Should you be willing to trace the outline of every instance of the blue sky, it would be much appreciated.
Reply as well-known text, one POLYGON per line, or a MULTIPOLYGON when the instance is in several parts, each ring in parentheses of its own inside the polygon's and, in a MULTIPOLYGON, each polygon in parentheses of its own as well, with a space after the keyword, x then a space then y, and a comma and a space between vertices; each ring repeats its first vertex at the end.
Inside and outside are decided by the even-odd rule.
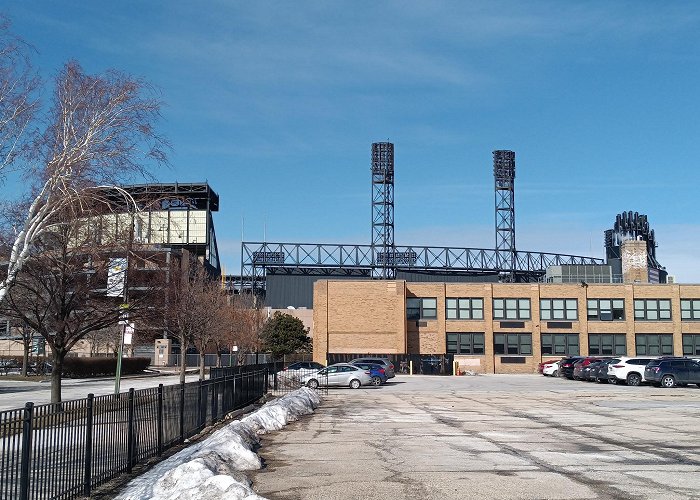
POLYGON ((36 47, 35 66, 49 79, 67 59, 76 58, 90 73, 115 68, 144 78, 155 86, 165 104, 160 129, 172 144, 171 168, 154 172, 160 182, 208 181, 221 197, 221 209, 215 218, 219 247, 227 272, 239 272, 242 219, 244 240, 342 243, 370 243, 370 143, 390 139, 396 147, 396 244, 494 247, 493 149, 513 149, 516 153, 516 236, 518 249, 603 256, 603 230, 612 226, 616 214, 629 209, 647 214, 657 234, 659 261, 681 282, 700 282, 698 200, 696 194, 700 179, 697 157, 700 74, 700 4, 696 2, 453 1, 321 2, 61 1, 6 1, 1 9, 13 21, 13 31, 36 47))

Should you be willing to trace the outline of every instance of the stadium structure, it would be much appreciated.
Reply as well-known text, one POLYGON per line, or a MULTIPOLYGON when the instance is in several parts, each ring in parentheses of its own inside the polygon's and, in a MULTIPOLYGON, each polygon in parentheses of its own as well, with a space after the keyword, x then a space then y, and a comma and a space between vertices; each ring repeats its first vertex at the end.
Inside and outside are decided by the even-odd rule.
POLYGON ((650 266, 657 270, 657 282, 665 276, 655 257, 655 241, 645 216, 629 212, 619 215, 614 229, 606 233, 607 257, 611 264, 600 258, 536 251, 524 251, 516 248, 515 173, 515 152, 508 150, 493 151, 493 164, 495 207, 495 248, 463 248, 405 245, 397 245, 394 239, 394 143, 378 142, 371 146, 371 239, 369 244, 333 244, 277 242, 241 242, 241 276, 226 276, 226 284, 230 289, 263 297, 266 305, 272 308, 313 307, 313 282, 322 279, 340 280, 398 279, 410 282, 495 282, 518 283, 547 281, 570 282, 580 275, 603 276, 605 281, 612 282, 621 280, 620 243, 627 238, 642 238, 648 241, 650 266), (548 269, 559 270, 552 279, 548 275, 548 269))

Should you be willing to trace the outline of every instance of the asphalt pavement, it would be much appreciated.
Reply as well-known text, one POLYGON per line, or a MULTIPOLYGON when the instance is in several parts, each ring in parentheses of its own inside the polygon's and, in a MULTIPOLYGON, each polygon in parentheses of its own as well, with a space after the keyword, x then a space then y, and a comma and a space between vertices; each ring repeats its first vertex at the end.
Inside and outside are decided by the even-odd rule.
POLYGON ((251 475, 257 492, 268 499, 551 499, 572 498, 601 499, 700 499, 700 389, 693 387, 670 389, 601 385, 528 375, 485 375, 473 377, 397 376, 389 385, 377 388, 331 389, 316 412, 280 431, 263 437, 260 453, 267 466, 251 475))

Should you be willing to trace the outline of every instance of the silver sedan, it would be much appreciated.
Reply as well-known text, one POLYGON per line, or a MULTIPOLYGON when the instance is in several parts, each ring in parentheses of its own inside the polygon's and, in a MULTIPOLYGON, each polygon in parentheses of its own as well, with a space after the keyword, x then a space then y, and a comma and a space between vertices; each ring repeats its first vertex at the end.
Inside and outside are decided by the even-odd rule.
POLYGON ((369 370, 365 370, 351 364, 343 363, 337 363, 321 370, 316 373, 305 376, 301 379, 302 383, 309 387, 314 388, 321 386, 343 386, 355 389, 365 385, 371 385, 371 376, 369 370))

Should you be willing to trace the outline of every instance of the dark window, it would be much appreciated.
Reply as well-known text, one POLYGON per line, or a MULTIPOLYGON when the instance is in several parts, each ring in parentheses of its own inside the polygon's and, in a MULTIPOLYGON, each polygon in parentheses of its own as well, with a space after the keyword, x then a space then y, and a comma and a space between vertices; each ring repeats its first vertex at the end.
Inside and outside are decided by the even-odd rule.
POLYGON ((694 334, 687 334, 683 336, 683 355, 695 356, 700 355, 700 335, 694 334))
POLYGON ((624 320, 624 299, 589 299, 587 302, 587 316, 588 320, 596 320, 607 321, 624 320))
POLYGON ((530 319, 531 315, 530 299, 520 298, 493 298, 493 319, 530 319))
POLYGON ((671 299, 634 299, 634 315, 635 321, 671 321, 671 299))
POLYGON ((411 320, 426 319, 437 319, 437 298, 407 298, 407 319, 411 320))
POLYGON ((670 334, 636 334, 636 355, 650 355, 654 356, 665 355, 673 355, 673 336, 670 334))
POLYGON ((494 336, 494 354, 501 354, 532 355, 532 335, 529 333, 496 333, 494 336))
POLYGON ((544 355, 579 355, 580 351, 579 346, 579 334, 553 334, 543 333, 541 336, 541 353, 544 355))
POLYGON ((472 354, 481 355, 485 352, 484 347, 485 343, 484 338, 484 333, 447 333, 447 354, 472 354))
POLYGON ((612 355, 619 356, 626 355, 626 335, 622 334, 589 334, 589 355, 596 356, 594 355, 607 356, 612 355))
POLYGON ((481 320, 484 318, 483 311, 483 298, 446 298, 446 319, 472 319, 481 320))
POLYGON ((686 320, 700 320, 700 299, 681 299, 681 319, 685 321, 686 320))
POLYGON ((577 320, 577 299, 540 299, 540 318, 543 320, 577 320))

